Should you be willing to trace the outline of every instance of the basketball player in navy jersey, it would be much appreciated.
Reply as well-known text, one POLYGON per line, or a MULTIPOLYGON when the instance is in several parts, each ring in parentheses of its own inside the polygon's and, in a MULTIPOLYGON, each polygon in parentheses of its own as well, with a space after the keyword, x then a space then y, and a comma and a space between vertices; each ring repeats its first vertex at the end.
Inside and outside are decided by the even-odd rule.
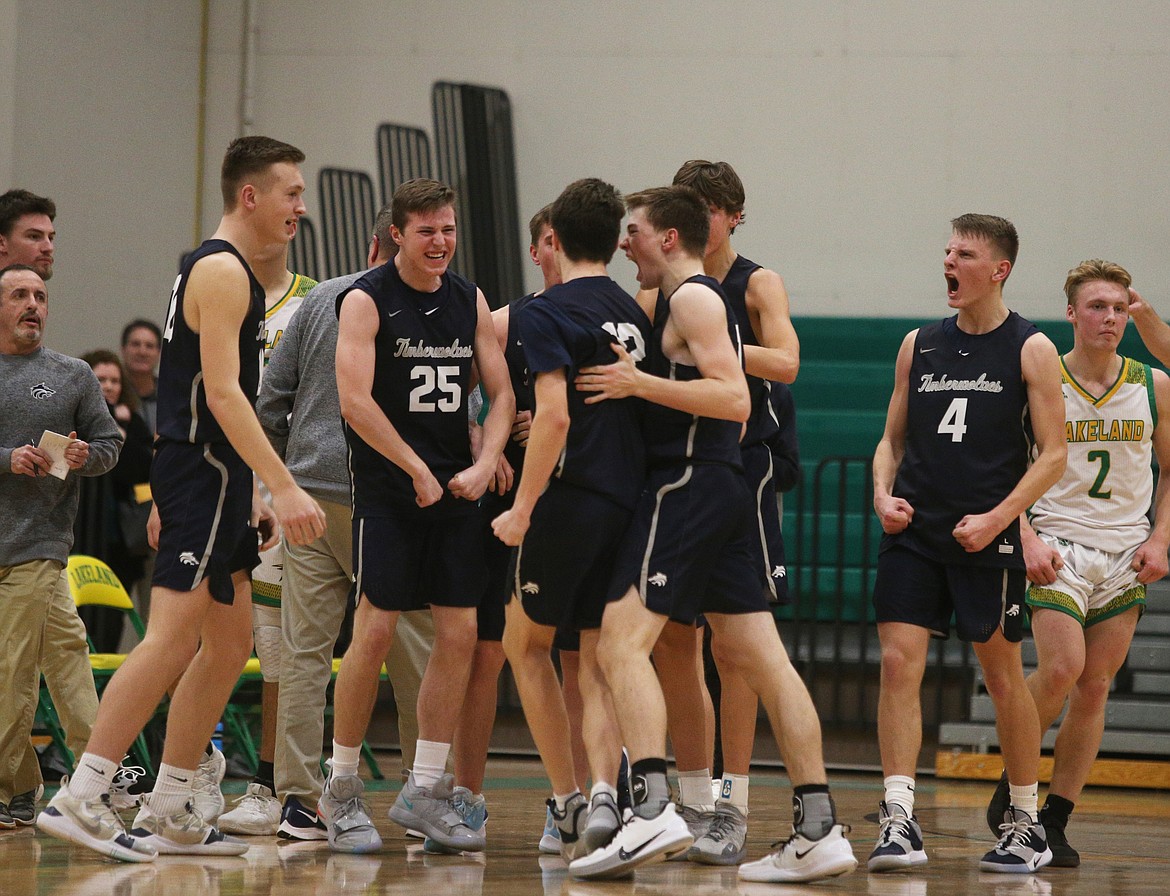
POLYGON ((483 830, 471 830, 455 807, 453 778, 444 771, 465 694, 476 641, 476 616, 484 575, 482 518, 476 503, 493 479, 512 425, 515 405, 485 297, 474 284, 448 270, 456 245, 455 192, 435 180, 415 179, 400 186, 392 198, 392 237, 399 249, 392 261, 367 273, 338 299, 337 382, 350 456, 357 605, 352 642, 342 662, 335 691, 334 743, 330 774, 318 805, 332 849, 367 853, 382 844, 360 796, 364 789, 357 773, 361 747, 377 693, 379 671, 393 640, 398 613, 431 604, 436 642, 417 698, 419 733, 413 770, 391 812, 391 819, 451 850, 483 850, 483 830), (473 463, 468 427, 467 402, 473 363, 490 404, 478 458, 473 463))
POLYGON ((264 136, 237 138, 226 151, 221 178, 225 213, 215 234, 186 259, 175 285, 166 321, 159 387, 158 436, 151 486, 161 524, 148 632, 113 678, 103 696, 92 737, 72 779, 55 796, 37 822, 47 832, 124 861, 149 861, 158 853, 240 854, 248 848, 244 842, 221 834, 191 809, 192 783, 200 756, 252 649, 250 572, 257 564, 257 521, 266 547, 276 543, 278 520, 290 542, 302 544, 321 535, 325 520, 317 503, 298 487, 269 444, 253 410, 263 350, 264 291, 249 267, 249 260, 291 240, 304 207, 301 150, 264 136), (121 758, 154 712, 167 687, 177 679, 157 782, 127 835, 109 803, 110 782, 121 758), (274 508, 269 511, 257 497, 252 470, 269 486, 274 508))
MULTIPOLYGON (((538 292, 523 296, 492 312, 497 338, 505 355, 517 408, 512 435, 505 449, 505 456, 512 470, 515 484, 522 474, 524 453, 530 431, 533 403, 533 379, 528 367, 515 317, 535 297, 562 282, 554 248, 550 203, 532 216, 529 223, 530 239, 529 254, 532 261, 541 271, 543 286, 538 292)), ((576 631, 560 629, 554 639, 562 675, 561 686, 568 718, 575 779, 578 789, 583 791, 589 779, 589 771, 582 734, 582 705, 578 681, 579 637, 576 631)), ((489 491, 482 502, 489 522, 487 551, 490 574, 489 588, 498 588, 502 594, 500 609, 502 630, 504 608, 512 592, 512 577, 507 573, 512 549, 496 538, 490 527, 491 520, 512 507, 515 490, 504 490, 500 495, 489 491)), ((560 852, 559 832, 549 809, 540 843, 541 851, 556 854, 560 852)), ((491 725, 481 727, 485 732, 482 753, 486 751, 491 725)), ((460 749, 456 743, 456 772, 459 779, 460 749)), ((483 759, 478 756, 480 779, 483 772, 483 759)), ((494 682, 491 705, 494 714, 494 682)))
MULTIPOLYGON (((781 276, 736 253, 730 238, 744 219, 745 192, 741 179, 729 163, 692 160, 681 165, 672 183, 693 188, 710 209, 710 231, 703 259, 704 272, 719 282, 736 317, 743 348, 744 365, 752 406, 740 446, 748 489, 754 497, 756 519, 750 541, 752 562, 770 604, 787 604, 788 598, 785 557, 770 444, 781 428, 769 396, 772 382, 793 383, 799 368, 799 341, 789 315, 789 301, 781 276)), ((735 670, 734 655, 739 645, 712 640, 712 651, 719 673, 723 774, 716 805, 694 817, 695 808, 710 803, 709 768, 683 766, 683 756, 699 755, 697 751, 680 749, 683 740, 697 741, 699 729, 690 718, 680 725, 673 716, 689 712, 678 703, 695 704, 693 699, 669 701, 672 691, 666 690, 684 814, 697 840, 685 857, 695 861, 714 864, 739 864, 746 856, 749 772, 758 714, 758 696, 735 670)), ((654 653, 659 673, 670 647, 690 648, 674 661, 685 669, 697 660, 695 638, 682 639, 676 626, 668 625, 654 653)))
POLYGON ((548 806, 559 832, 561 853, 568 861, 608 841, 620 825, 617 786, 621 748, 608 690, 597 665, 596 646, 613 561, 644 479, 644 450, 636 402, 616 402, 592 407, 569 383, 581 367, 614 360, 611 342, 618 339, 636 357, 643 356, 651 324, 644 312, 609 276, 606 268, 616 248, 624 209, 620 193, 608 183, 588 177, 567 186, 551 207, 552 243, 561 280, 515 313, 514 320, 534 382, 534 415, 513 507, 495 519, 493 529, 504 543, 518 547, 511 599, 507 605, 504 643, 527 719, 553 789, 548 806), (550 655, 556 632, 567 627, 580 632, 579 684, 584 706, 583 735, 594 782, 588 811, 574 767, 567 712, 550 655))
POLYGON ((1025 559, 1020 545, 1019 516, 1062 476, 1066 459, 1060 365, 1054 345, 1030 323, 1005 306, 1002 292, 1018 253, 1018 236, 1012 222, 990 215, 967 214, 953 220, 944 260, 948 304, 957 315, 908 333, 899 351, 885 431, 873 458, 874 506, 884 531, 873 596, 882 651, 878 726, 886 795, 879 808, 880 835, 868 863, 869 871, 899 870, 928 861, 914 811, 914 774, 921 745, 920 690, 931 636, 947 638, 953 613, 959 638, 971 642, 996 711, 997 734, 1011 785, 1011 813, 996 847, 982 858, 980 870, 1032 873, 1052 859, 1043 827, 1037 820, 1037 784, 1041 734, 1037 711, 1024 679, 1021 655, 1025 589, 1025 559), (1029 467, 1028 421, 1037 451, 1029 467))
POLYGON ((643 191, 626 198, 631 213, 622 247, 637 266, 642 291, 658 289, 654 331, 642 371, 620 347, 618 363, 583 370, 576 383, 592 402, 632 396, 646 400, 646 446, 650 467, 647 482, 622 548, 603 621, 598 651, 632 763, 633 814, 609 844, 570 864, 570 873, 585 878, 621 877, 642 864, 690 847, 694 837, 670 800, 665 753, 666 711, 649 655, 668 621, 691 626, 702 611, 716 635, 738 645, 736 669, 762 697, 794 785, 794 833, 775 853, 740 868, 739 877, 757 882, 803 881, 847 873, 857 866, 842 825, 837 824, 823 765, 819 722, 806 689, 788 660, 773 622, 748 546, 754 503, 744 479, 739 439, 752 407, 738 349, 738 327, 717 281, 703 273, 703 256, 710 228, 708 207, 694 190, 678 185, 643 191))

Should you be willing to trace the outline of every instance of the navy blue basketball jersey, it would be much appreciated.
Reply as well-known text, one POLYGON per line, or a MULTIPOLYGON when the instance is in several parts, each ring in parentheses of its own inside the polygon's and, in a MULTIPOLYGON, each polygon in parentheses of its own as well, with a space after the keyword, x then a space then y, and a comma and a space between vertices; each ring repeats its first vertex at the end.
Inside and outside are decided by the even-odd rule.
MULTIPOLYGON (((740 255, 735 260, 720 285, 738 324, 742 345, 760 345, 760 341, 751 324, 746 302, 746 295, 749 278, 762 267, 740 255)), ((745 374, 751 401, 751 410, 742 441, 743 447, 769 441, 776 436, 779 426, 769 395, 771 383, 761 378, 745 374)))
MULTIPOLYGON (((740 444, 741 423, 698 416, 647 401, 645 425, 648 458, 652 467, 684 462, 721 463, 742 471, 740 444)), ((702 375, 697 367, 673 361, 664 354, 662 346, 663 335, 669 315, 669 300, 660 291, 656 304, 653 331, 643 368, 647 372, 664 378, 681 381, 701 379, 702 375)), ((719 283, 707 275, 695 275, 683 283, 698 283, 711 289, 723 301, 727 315, 728 331, 742 364, 742 352, 738 326, 719 283)))
MULTIPOLYGON (((507 342, 504 353, 512 388, 515 398, 517 412, 530 411, 534 408, 532 376, 529 371, 523 345, 523 340, 516 322, 516 316, 536 295, 530 294, 513 301, 509 307, 507 342)), ((522 469, 524 454, 524 448, 509 437, 503 453, 518 477, 522 469)))
POLYGON ((608 276, 583 277, 550 288, 513 315, 532 375, 565 369, 570 425, 565 448, 553 475, 568 483, 603 494, 621 506, 633 509, 645 475, 645 455, 640 420, 641 404, 633 399, 608 400, 593 404, 584 404, 588 393, 578 391, 572 382, 581 367, 612 363, 616 358, 610 344, 620 342, 636 361, 644 357, 652 325, 637 303, 608 276))
POLYGON ((229 442, 207 404, 200 353, 200 335, 189 328, 184 316, 185 291, 192 268, 201 258, 226 251, 237 258, 247 273, 250 286, 250 307, 240 326, 238 341, 240 388, 254 406, 258 388, 265 346, 265 291, 238 250, 226 240, 210 239, 205 241, 184 260, 173 288, 163 334, 158 386, 157 433, 160 438, 195 444, 229 442))
MULTIPOLYGON (((400 436, 426 464, 445 491, 440 501, 426 510, 438 514, 474 506, 447 491, 448 480, 472 464, 467 422, 467 399, 478 318, 476 285, 449 270, 443 275, 439 289, 430 293, 417 291, 402 280, 393 260, 367 273, 337 298, 337 309, 351 290, 362 290, 373 298, 379 317, 371 395, 400 436)), ((406 507, 415 508, 416 493, 410 475, 372 447, 347 425, 345 431, 349 453, 355 517, 384 516, 406 507)))
POLYGON ((905 451, 895 479, 893 495, 907 500, 915 510, 911 523, 904 532, 883 538, 882 549, 895 544, 905 546, 939 562, 1011 568, 1024 568, 1017 519, 980 553, 968 553, 954 538, 951 531, 963 516, 989 512, 1015 488, 1026 471, 1032 441, 1021 361, 1022 345, 1038 328, 1012 311, 1004 322, 992 332, 974 336, 959 330, 955 316, 919 329, 913 348, 908 398, 905 451))

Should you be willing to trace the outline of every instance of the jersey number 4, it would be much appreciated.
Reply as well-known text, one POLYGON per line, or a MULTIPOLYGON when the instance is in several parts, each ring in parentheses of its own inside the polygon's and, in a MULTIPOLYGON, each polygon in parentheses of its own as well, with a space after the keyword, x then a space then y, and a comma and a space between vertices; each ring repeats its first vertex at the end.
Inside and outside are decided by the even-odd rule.
POLYGON ((409 392, 409 411, 414 412, 455 412, 461 407, 461 385, 459 381, 460 370, 459 366, 436 366, 418 365, 411 369, 411 383, 418 383, 409 392))
POLYGON ((952 442, 961 442, 967 428, 965 420, 967 411, 968 398, 955 398, 948 407, 936 431, 941 435, 950 435, 952 442))

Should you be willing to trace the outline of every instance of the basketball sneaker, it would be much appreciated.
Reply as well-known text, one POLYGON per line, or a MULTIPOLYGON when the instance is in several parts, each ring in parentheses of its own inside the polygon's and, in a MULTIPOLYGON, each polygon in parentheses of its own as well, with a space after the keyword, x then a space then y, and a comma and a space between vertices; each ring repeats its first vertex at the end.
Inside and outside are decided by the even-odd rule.
POLYGON ((296 797, 288 796, 283 804, 277 836, 283 839, 307 841, 324 840, 328 838, 327 830, 314 809, 306 808, 296 797))
POLYGON ((413 773, 404 785, 389 813, 390 819, 408 829, 417 830, 447 850, 478 852, 486 847, 486 839, 482 830, 475 831, 470 828, 453 803, 454 790, 453 777, 450 773, 444 775, 431 787, 418 786, 413 773))
POLYGON ((813 841, 795 831, 787 840, 777 843, 778 849, 761 859, 739 866, 738 877, 743 880, 761 882, 804 882, 846 874, 854 870, 857 862, 849 842, 844 835, 850 828, 836 823, 824 837, 813 841))
POLYGON ((43 784, 39 786, 34 790, 15 795, 8 805, 8 813, 16 825, 30 826, 36 823, 36 804, 43 794, 44 790, 43 784))
MULTIPOLYGON (((468 788, 461 786, 457 786, 453 789, 451 801, 455 810, 472 831, 484 831, 488 815, 485 797, 481 794, 475 794, 468 788)), ((426 837, 423 843, 424 852, 435 854, 458 854, 456 850, 450 849, 434 839, 426 837)))
POLYGON ((222 832, 262 836, 276 835, 281 819, 282 807, 270 788, 256 782, 251 782, 243 795, 235 800, 235 808, 219 817, 217 826, 222 832))
POLYGON ((729 802, 720 800, 712 813, 703 813, 707 829, 686 853, 686 859, 702 864, 723 865, 740 865, 746 858, 747 820, 743 813, 729 802))
POLYGON ((626 810, 633 810, 633 802, 630 781, 630 764, 628 752, 623 745, 616 786, 618 811, 624 817, 626 810))
POLYGON ((636 815, 628 816, 622 827, 607 845, 569 863, 569 873, 576 878, 591 880, 627 877, 638 867, 667 859, 671 856, 690 847, 694 840, 683 819, 677 812, 675 804, 668 802, 657 816, 646 818, 636 815))
POLYGON ((210 753, 204 755, 199 764, 192 782, 193 795, 192 800, 194 808, 208 825, 214 825, 225 807, 225 800, 220 788, 226 773, 226 760, 223 753, 217 748, 213 746, 210 753))
POLYGON ((161 855, 241 855, 247 851, 248 845, 245 841, 223 834, 201 816, 191 800, 181 812, 167 816, 157 815, 150 809, 149 797, 143 800, 130 832, 131 836, 151 846, 161 855))
POLYGON ((586 822, 582 835, 587 853, 598 849, 609 843, 622 825, 622 818, 615 799, 607 793, 598 793, 592 797, 586 822))
POLYGON ((1039 820, 1044 828, 1048 845, 1052 853, 1052 859, 1050 863, 1053 867, 1077 867, 1081 864, 1079 854, 1068 842, 1065 831, 1068 821, 1067 817, 1057 818, 1055 813, 1047 812, 1042 808, 1039 813, 1039 820))
POLYGON ((370 817, 368 808, 363 798, 364 784, 358 775, 335 776, 331 770, 317 804, 318 815, 326 827, 329 844, 334 851, 358 854, 372 852, 381 848, 382 841, 370 817))
POLYGON ((927 855, 924 850, 920 826, 915 817, 907 817, 901 805, 893 804, 892 812, 885 800, 879 803, 879 834, 877 842, 868 860, 867 867, 870 872, 900 870, 927 862, 927 855))
POLYGON ((1010 788, 1006 769, 998 781, 987 808, 986 813, 986 819, 988 827, 992 833, 998 837, 1000 833, 1000 828, 1011 805, 1010 788))
MULTIPOLYGON (((706 834, 713 819, 713 805, 708 808, 699 808, 682 805, 676 805, 676 810, 686 824, 692 836, 696 842, 706 834)), ((686 862, 689 850, 674 854, 666 860, 673 862, 686 862)))
POLYGON ((16 822, 9 809, 7 804, 0 802, 0 830, 9 830, 16 828, 16 822))
POLYGON ((559 830, 554 820, 551 807, 546 805, 546 818, 544 828, 538 846, 540 853, 560 855, 561 851, 561 843, 559 830))
POLYGON ((150 862, 157 856, 157 849, 136 836, 127 834, 121 820, 113 809, 108 794, 102 794, 98 800, 85 801, 74 798, 69 792, 65 779, 60 788, 37 818, 37 827, 49 835, 87 847, 105 856, 127 862, 150 862))
POLYGON ((979 866, 982 871, 1013 873, 1032 873, 1051 862, 1053 855, 1047 844, 1045 828, 1027 813, 1013 807, 1004 815, 1004 822, 1000 827, 1001 836, 995 848, 984 855, 979 866))
POLYGON ((566 802, 563 812, 557 810, 555 799, 549 799, 546 804, 551 818, 557 830, 561 856, 567 864, 584 854, 586 849, 582 834, 588 811, 588 804, 582 794, 575 792, 566 802))

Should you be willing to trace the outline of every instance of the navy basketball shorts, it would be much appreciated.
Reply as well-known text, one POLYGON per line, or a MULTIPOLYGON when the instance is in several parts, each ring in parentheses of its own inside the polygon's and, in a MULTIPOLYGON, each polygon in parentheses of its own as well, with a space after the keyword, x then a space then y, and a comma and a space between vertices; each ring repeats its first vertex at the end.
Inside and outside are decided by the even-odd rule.
POLYGON ((599 628, 613 571, 613 560, 624 537, 631 512, 599 493, 552 479, 535 506, 527 533, 515 556, 511 594, 519 600, 527 616, 538 625, 577 630, 599 628))
POLYGON ((771 450, 766 444, 758 443, 750 446, 744 446, 741 451, 745 472, 744 477, 755 503, 756 517, 749 544, 754 568, 758 570, 769 603, 775 605, 790 604, 784 543, 779 508, 773 475, 773 458, 771 450))
POLYGON ((470 502, 464 512, 440 515, 426 513, 426 508, 398 508, 386 516, 354 518, 353 523, 353 558, 355 574, 354 594, 359 598, 364 595, 376 608, 388 611, 418 610, 428 606, 477 608, 483 595, 485 575, 482 513, 470 502))
POLYGON ((192 591, 206 579, 213 600, 230 606, 234 601, 233 572, 250 571, 259 563, 257 530, 250 525, 253 493, 253 473, 232 447, 225 443, 191 444, 160 439, 157 445, 150 476, 153 498, 160 517, 161 533, 151 584, 183 592, 192 591))
POLYGON ((686 464, 651 471, 620 553, 610 591, 611 599, 619 599, 633 586, 648 609, 682 624, 693 625, 700 612, 743 613, 768 610, 749 545, 754 511, 748 489, 741 472, 722 464, 686 464))
POLYGON ((879 555, 873 598, 877 622, 902 622, 926 628, 936 637, 948 638, 952 613, 958 638, 966 642, 986 643, 999 628, 1008 642, 1021 642, 1023 634, 1026 575, 1024 570, 940 563, 904 547, 892 546, 879 555))
POLYGON ((555 632, 553 643, 553 648, 559 651, 566 652, 580 652, 580 636, 579 632, 570 628, 561 627, 555 632))
POLYGON ((482 519, 484 552, 486 572, 482 588, 482 598, 477 610, 477 640, 498 642, 502 640, 505 621, 504 609, 511 591, 511 580, 508 574, 514 549, 498 539, 491 528, 491 522, 497 515, 507 509, 507 504, 495 501, 485 502, 480 505, 482 519))

